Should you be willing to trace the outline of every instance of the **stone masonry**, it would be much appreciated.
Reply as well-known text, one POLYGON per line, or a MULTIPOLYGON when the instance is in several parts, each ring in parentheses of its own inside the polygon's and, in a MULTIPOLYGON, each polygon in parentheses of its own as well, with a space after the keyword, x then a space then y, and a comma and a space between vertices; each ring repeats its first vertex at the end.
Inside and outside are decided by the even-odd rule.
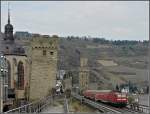
POLYGON ((46 96, 49 95, 52 88, 55 87, 56 83, 57 65, 57 60, 58 42, 58 37, 44 37, 39 36, 41 37, 36 37, 32 38, 31 43, 31 49, 30 53, 31 57, 30 59, 31 59, 30 67, 31 67, 30 81, 29 98, 30 101, 37 100, 46 96))
POLYGON ((88 59, 86 58, 80 58, 80 69, 79 78, 79 82, 80 90, 83 90, 88 89, 89 81, 89 70, 87 66, 87 63, 88 59))

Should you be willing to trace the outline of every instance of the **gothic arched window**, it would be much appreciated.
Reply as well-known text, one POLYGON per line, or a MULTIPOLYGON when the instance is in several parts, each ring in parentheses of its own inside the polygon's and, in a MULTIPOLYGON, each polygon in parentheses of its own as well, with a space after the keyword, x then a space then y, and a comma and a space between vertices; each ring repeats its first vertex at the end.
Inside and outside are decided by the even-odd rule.
POLYGON ((23 88, 24 90, 24 69, 23 62, 20 61, 18 64, 18 77, 17 81, 18 89, 22 90, 23 88))
POLYGON ((9 61, 7 59, 8 71, 8 88, 11 88, 11 66, 9 61))

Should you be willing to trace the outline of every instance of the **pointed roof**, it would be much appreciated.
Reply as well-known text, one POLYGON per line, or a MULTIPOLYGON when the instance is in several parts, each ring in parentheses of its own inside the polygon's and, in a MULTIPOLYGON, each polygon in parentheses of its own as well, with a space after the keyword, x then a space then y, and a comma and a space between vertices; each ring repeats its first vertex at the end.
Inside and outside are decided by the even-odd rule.
POLYGON ((10 24, 10 14, 9 3, 8 5, 8 22, 5 26, 5 36, 4 40, 14 41, 13 32, 13 26, 14 25, 10 24))
POLYGON ((10 14, 9 3, 8 4, 8 24, 10 24, 10 14))

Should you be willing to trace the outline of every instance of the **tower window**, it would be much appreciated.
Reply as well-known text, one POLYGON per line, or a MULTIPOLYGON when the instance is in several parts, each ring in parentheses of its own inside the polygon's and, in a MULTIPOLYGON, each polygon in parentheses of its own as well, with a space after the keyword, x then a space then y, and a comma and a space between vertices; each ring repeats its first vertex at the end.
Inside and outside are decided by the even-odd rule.
POLYGON ((11 66, 9 61, 7 61, 8 69, 8 87, 11 88, 11 66))
POLYGON ((46 50, 43 50, 43 54, 45 57, 46 53, 46 50))
POLYGON ((50 52, 50 55, 53 55, 54 53, 55 52, 50 52))
POLYGON ((19 90, 23 90, 24 88, 24 67, 22 62, 19 62, 18 67, 18 77, 17 82, 18 88, 19 90))

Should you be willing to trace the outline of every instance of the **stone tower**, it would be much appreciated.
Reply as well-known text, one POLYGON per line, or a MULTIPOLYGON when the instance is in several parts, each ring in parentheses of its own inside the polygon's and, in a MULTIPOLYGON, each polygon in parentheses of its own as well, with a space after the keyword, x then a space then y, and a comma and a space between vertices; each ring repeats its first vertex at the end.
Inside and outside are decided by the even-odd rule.
POLYGON ((31 57, 31 64, 30 62, 31 70, 30 78, 29 99, 30 101, 37 100, 44 97, 48 95, 53 87, 55 87, 56 83, 57 65, 57 60, 58 42, 58 37, 54 36, 55 37, 35 36, 32 38, 31 45, 31 49, 30 53, 31 57))
POLYGON ((80 58, 80 67, 79 80, 79 84, 80 90, 83 90, 88 89, 89 81, 89 70, 87 66, 88 59, 86 58, 80 58))

